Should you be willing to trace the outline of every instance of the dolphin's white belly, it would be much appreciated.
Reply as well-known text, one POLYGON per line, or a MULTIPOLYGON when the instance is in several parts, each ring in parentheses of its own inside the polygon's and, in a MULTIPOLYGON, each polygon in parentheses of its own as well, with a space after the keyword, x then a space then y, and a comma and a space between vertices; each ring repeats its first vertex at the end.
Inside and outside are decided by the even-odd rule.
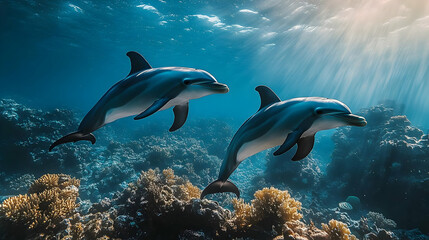
POLYGON ((177 97, 172 99, 164 106, 159 110, 164 110, 177 105, 181 105, 184 104, 190 100, 179 96, 177 97))
POLYGON ((268 132, 262 136, 252 141, 248 142, 247 142, 241 146, 237 154, 237 162, 239 163, 245 159, 258 153, 264 150, 269 149, 282 144, 290 131, 278 131, 277 129, 273 129, 268 132))
POLYGON ((151 104, 149 103, 143 103, 145 104, 137 105, 131 104, 127 104, 118 108, 116 108, 110 109, 107 113, 105 117, 105 124, 113 122, 119 119, 139 114, 148 108, 151 104))
MULTIPOLYGON (((143 93, 141 96, 120 107, 111 109, 107 111, 105 118, 105 124, 110 123, 119 119, 140 114, 152 105, 157 99, 147 98, 143 97, 144 95, 143 93)), ((190 100, 181 97, 177 97, 172 99, 163 107, 159 110, 164 110, 176 105, 180 105, 185 103, 190 100)))
POLYGON ((144 97, 144 93, 138 97, 120 107, 109 109, 106 114, 105 119, 105 124, 110 123, 119 119, 131 116, 137 115, 141 113, 151 106, 155 100, 150 98, 144 97))

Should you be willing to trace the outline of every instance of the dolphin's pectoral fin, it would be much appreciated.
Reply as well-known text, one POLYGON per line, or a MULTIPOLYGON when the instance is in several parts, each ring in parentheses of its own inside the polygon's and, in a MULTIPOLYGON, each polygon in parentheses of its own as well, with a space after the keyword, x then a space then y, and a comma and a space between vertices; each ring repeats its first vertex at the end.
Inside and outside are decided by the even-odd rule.
POLYGON ((170 99, 171 98, 162 98, 154 102, 151 106, 141 113, 135 117, 134 116, 134 120, 138 120, 149 116, 161 109, 170 99))
MULTIPOLYGON (((274 154, 276 156, 284 153, 292 148, 295 144, 295 143, 299 143, 299 141, 303 133, 310 128, 314 120, 312 117, 311 117, 302 121, 302 122, 293 132, 289 133, 285 141, 280 147, 274 154)), ((310 140, 304 140, 304 143, 301 143, 307 146, 309 144, 305 142, 310 140)), ((306 149, 306 147, 304 147, 303 151, 302 155, 303 154, 305 153, 304 149, 306 149)), ((311 148, 308 151, 310 152, 313 144, 311 144, 311 148)), ((297 154, 300 154, 300 151, 298 149, 297 154)), ((314 142, 314 135, 312 141, 314 142)), ((308 154, 307 152, 304 157, 308 154)))
POLYGON ((130 59, 131 63, 131 69, 129 74, 128 75, 128 76, 137 72, 152 68, 148 62, 147 62, 143 56, 136 52, 132 51, 131 51, 127 53, 127 55, 130 59))
POLYGON ((300 138, 297 143, 298 147, 298 148, 295 154, 292 159, 293 161, 297 161, 302 159, 306 157, 312 150, 314 145, 315 137, 315 135, 311 135, 303 138, 300 138))
POLYGON ((187 103, 180 105, 176 105, 173 109, 173 110, 175 117, 174 122, 173 124, 169 130, 171 132, 175 131, 182 127, 186 121, 188 115, 189 107, 189 102, 185 102, 187 103))
POLYGON ((85 140, 90 141, 93 145, 96 141, 95 136, 91 133, 86 134, 81 132, 74 132, 63 137, 56 141, 50 146, 49 151, 52 151, 53 148, 58 145, 70 142, 75 142, 83 140, 85 140))
POLYGON ((297 142, 302 134, 302 132, 295 131, 293 132, 288 134, 287 138, 286 139, 279 149, 275 151, 273 155, 276 156, 280 155, 286 152, 292 148, 297 142))
POLYGON ((262 86, 256 86, 255 90, 259 92, 261 101, 261 103, 260 107, 258 111, 268 105, 281 101, 280 99, 269 87, 260 85, 262 86))
POLYGON ((227 192, 231 192, 235 194, 236 194, 237 198, 240 198, 240 194, 239 190, 232 182, 228 181, 228 180, 224 182, 221 180, 217 180, 213 182, 206 187, 201 194, 200 198, 203 199, 206 195, 210 194, 227 192))

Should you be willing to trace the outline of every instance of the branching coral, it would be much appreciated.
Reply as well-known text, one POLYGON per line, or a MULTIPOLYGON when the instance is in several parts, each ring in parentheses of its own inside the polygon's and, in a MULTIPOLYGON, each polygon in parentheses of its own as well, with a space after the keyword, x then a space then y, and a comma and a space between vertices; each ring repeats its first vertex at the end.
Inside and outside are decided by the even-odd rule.
POLYGON ((307 225, 300 221, 294 220, 295 221, 290 221, 285 224, 283 230, 283 239, 288 240, 304 240, 311 239, 324 240, 328 240, 329 238, 329 234, 324 231, 320 229, 316 228, 312 222, 311 221, 309 225, 307 225))
POLYGON ((174 200, 179 199, 183 201, 188 201, 194 198, 199 198, 201 192, 200 189, 193 185, 188 181, 175 175, 173 170, 168 168, 159 173, 159 170, 153 170, 143 171, 141 175, 135 184, 131 184, 129 188, 133 191, 139 191, 143 195, 147 202, 147 207, 154 209, 158 209, 171 204, 174 200))
POLYGON ((301 203, 290 196, 289 191, 282 191, 272 187, 270 188, 265 188, 254 193, 255 199, 251 201, 255 209, 256 221, 265 221, 270 218, 273 221, 285 222, 293 220, 298 220, 302 218, 302 214, 297 211, 301 210, 301 203))
POLYGON ((71 176, 65 175, 47 174, 35 181, 32 185, 27 195, 20 195, 8 198, 0 206, 0 219, 7 222, 16 227, 24 227, 30 230, 38 229, 43 232, 52 230, 58 227, 59 223, 64 219, 72 215, 77 206, 76 201, 78 194, 79 180, 69 177, 71 176))
POLYGON ((239 229, 243 229, 251 226, 252 221, 252 217, 254 213, 254 208, 252 205, 245 203, 243 199, 237 199, 235 198, 231 201, 233 201, 233 205, 235 216, 233 220, 235 226, 239 229))
POLYGON ((235 212, 235 217, 233 221, 238 228, 247 228, 251 226, 256 226, 265 229, 271 229, 273 225, 279 232, 284 223, 294 220, 298 220, 302 218, 302 214, 298 213, 301 208, 301 203, 290 196, 289 191, 282 191, 272 187, 270 188, 265 188, 254 193, 254 198, 249 205, 242 200, 233 199, 233 205, 235 212))
POLYGON ((330 240, 357 240, 357 239, 351 232, 345 223, 332 219, 333 220, 330 220, 328 224, 322 224, 322 227, 324 231, 328 233, 329 237, 330 240))
POLYGON ((189 182, 185 182, 187 183, 178 186, 178 194, 179 199, 183 199, 185 201, 190 201, 191 199, 195 199, 199 198, 201 194, 201 190, 197 187, 193 185, 189 182))
POLYGON ((30 187, 28 191, 29 194, 34 193, 39 193, 44 191, 48 189, 51 189, 58 188, 62 190, 68 188, 72 186, 79 187, 80 185, 80 180, 73 178, 72 179, 69 175, 61 174, 45 174, 35 181, 33 183, 30 187))
MULTIPOLYGON (((225 234, 228 223, 225 219, 230 219, 231 215, 229 211, 224 209, 214 202, 207 200, 199 200, 200 190, 188 181, 175 175, 173 169, 168 169, 161 171, 157 170, 152 170, 144 171, 136 182, 129 185, 117 198, 110 201, 110 204, 100 204, 93 206, 93 210, 90 210, 91 214, 101 214, 108 217, 99 218, 86 224, 92 224, 98 231, 91 237, 100 237, 100 233, 104 233, 111 237, 117 237, 126 239, 138 233, 141 234, 139 238, 151 239, 155 238, 166 239, 171 239, 175 238, 184 230, 199 230, 204 229, 206 233, 213 237, 222 233, 225 234), (109 226, 109 224, 103 224, 110 219, 113 219, 114 232, 102 226, 109 226), (113 208, 117 213, 108 214, 106 210, 111 211, 113 208), (116 209, 112 206, 121 206, 116 209), (106 205, 107 209, 102 205, 106 205)), ((95 232, 85 230, 85 232, 95 232)))

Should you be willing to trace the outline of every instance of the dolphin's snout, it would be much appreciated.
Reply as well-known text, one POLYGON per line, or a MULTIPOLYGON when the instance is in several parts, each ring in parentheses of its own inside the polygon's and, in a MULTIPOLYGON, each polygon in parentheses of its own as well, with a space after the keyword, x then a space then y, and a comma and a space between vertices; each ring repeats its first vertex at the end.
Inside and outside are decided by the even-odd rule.
POLYGON ((208 83, 200 84, 203 85, 219 93, 225 93, 229 92, 229 87, 225 84, 217 82, 212 82, 208 83))
POLYGON ((338 116, 346 121, 348 125, 353 126, 357 126, 362 127, 367 125, 367 122, 365 118, 364 117, 353 114, 338 114, 338 116))

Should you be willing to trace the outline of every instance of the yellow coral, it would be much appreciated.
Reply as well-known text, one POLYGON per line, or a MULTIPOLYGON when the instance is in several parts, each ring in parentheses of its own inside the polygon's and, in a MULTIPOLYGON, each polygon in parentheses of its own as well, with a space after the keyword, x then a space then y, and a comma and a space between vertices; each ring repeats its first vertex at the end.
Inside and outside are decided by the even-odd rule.
POLYGON ((272 187, 270 188, 264 188, 254 193, 255 199, 251 201, 255 209, 255 216, 257 220, 261 221, 265 218, 276 218, 284 223, 288 221, 301 219, 302 215, 297 211, 301 210, 301 203, 290 196, 289 191, 282 191, 272 187))
POLYGON ((5 200, 0 206, 0 215, 4 216, 11 221, 16 223, 20 223, 24 224, 30 228, 34 228, 38 223, 42 221, 42 217, 40 211, 37 210, 40 204, 40 201, 36 193, 31 195, 20 195, 11 197, 5 200))
POLYGON ((62 189, 64 189, 71 186, 79 187, 80 185, 80 180, 73 178, 72 179, 69 175, 61 174, 45 174, 38 179, 34 181, 34 182, 30 187, 28 191, 29 194, 34 193, 38 193, 43 191, 47 189, 51 189, 56 187, 62 189))
POLYGON ((201 190, 197 187, 193 185, 189 182, 185 182, 187 183, 178 186, 179 188, 179 198, 185 201, 188 201, 192 199, 199 198, 201 194, 201 190))
POLYGON ((301 208, 301 203, 291 197, 288 191, 282 191, 272 187, 270 188, 265 188, 254 193, 254 198, 249 205, 242 200, 233 200, 233 205, 235 212, 235 217, 233 221, 238 228, 246 228, 255 225, 265 228, 273 226, 279 230, 283 224, 289 221, 302 219, 302 214, 298 213, 301 208))
POLYGON ((332 219, 331 219, 328 224, 322 224, 322 227, 324 231, 328 233, 330 240, 357 240, 357 239, 351 232, 345 223, 332 219))
POLYGON ((283 233, 284 239, 289 239, 304 240, 309 239, 326 240, 330 240, 330 239, 328 235, 325 231, 321 230, 314 226, 313 222, 312 222, 308 225, 300 221, 296 220, 291 220, 293 221, 288 221, 283 227, 283 233))
POLYGON ((233 221, 235 226, 240 229, 249 227, 251 224, 251 220, 253 215, 254 207, 249 204, 245 203, 243 199, 234 199, 232 200, 234 211, 235 209, 235 217, 233 221))
POLYGON ((176 176, 174 174, 174 170, 170 168, 166 168, 168 169, 164 169, 162 172, 164 179, 165 183, 170 186, 175 184, 176 182, 176 176))
POLYGON ((18 225, 22 225, 30 229, 39 228, 55 228, 61 220, 71 215, 77 206, 76 201, 78 194, 79 180, 72 178, 67 175, 63 175, 47 174, 35 181, 30 188, 29 194, 16 196, 6 199, 0 206, 0 216, 2 216, 14 224, 18 225))
POLYGON ((194 198, 199 198, 201 192, 199 188, 193 185, 188 181, 175 175, 173 170, 169 168, 162 170, 162 174, 160 174, 159 169, 143 171, 137 182, 137 186, 130 186, 138 189, 138 186, 145 190, 146 194, 146 198, 151 202, 155 203, 158 207, 164 205, 169 205, 176 199, 188 201, 194 198))

